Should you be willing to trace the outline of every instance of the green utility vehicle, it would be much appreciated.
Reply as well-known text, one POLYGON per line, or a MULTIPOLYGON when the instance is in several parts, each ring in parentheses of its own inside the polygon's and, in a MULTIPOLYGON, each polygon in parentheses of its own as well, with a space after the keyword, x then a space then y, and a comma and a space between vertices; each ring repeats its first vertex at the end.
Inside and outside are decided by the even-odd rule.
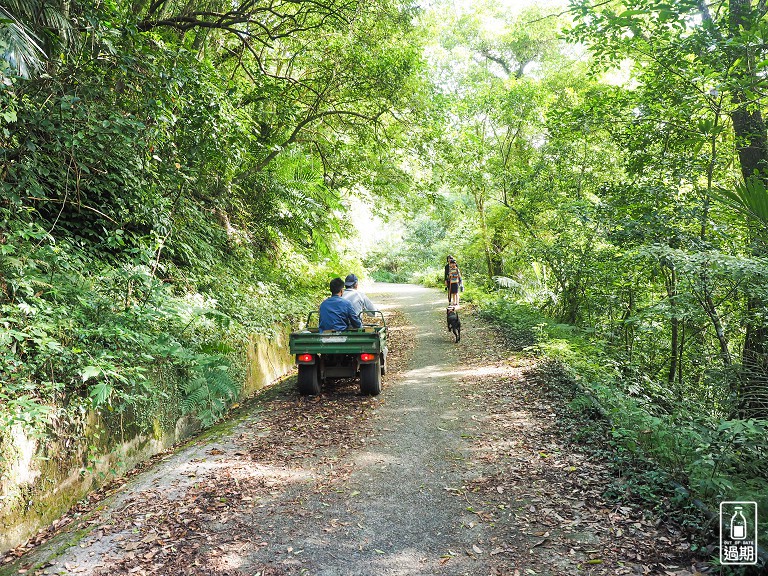
POLYGON ((301 395, 318 395, 322 384, 335 379, 360 377, 360 393, 367 395, 378 395, 381 391, 381 377, 386 371, 387 339, 387 326, 382 312, 363 312, 360 317, 369 323, 364 323, 362 328, 346 330, 341 332, 331 331, 320 332, 316 325, 319 317, 314 319, 315 325, 312 329, 313 319, 318 313, 314 311, 307 316, 307 329, 291 333, 289 337, 290 352, 295 356, 298 369, 298 388, 301 395))

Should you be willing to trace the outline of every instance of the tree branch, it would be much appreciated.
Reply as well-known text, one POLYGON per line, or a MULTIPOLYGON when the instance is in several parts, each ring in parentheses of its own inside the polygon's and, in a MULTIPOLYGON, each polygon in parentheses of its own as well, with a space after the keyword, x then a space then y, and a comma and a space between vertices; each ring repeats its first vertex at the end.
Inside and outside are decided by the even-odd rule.
POLYGON ((305 127, 314 122, 330 116, 349 116, 358 118, 370 122, 377 122, 379 117, 385 112, 383 110, 374 116, 369 116, 358 112, 342 110, 330 110, 318 113, 308 116, 303 120, 297 124, 293 131, 285 141, 274 149, 260 162, 256 166, 255 171, 260 172, 288 146, 296 141, 300 133, 305 127))

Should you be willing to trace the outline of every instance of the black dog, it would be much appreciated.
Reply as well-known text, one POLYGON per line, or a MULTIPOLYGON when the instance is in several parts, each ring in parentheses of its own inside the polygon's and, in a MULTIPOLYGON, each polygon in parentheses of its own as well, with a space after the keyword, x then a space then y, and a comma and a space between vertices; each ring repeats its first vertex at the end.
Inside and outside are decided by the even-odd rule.
POLYGON ((451 306, 446 309, 447 317, 447 324, 448 330, 454 334, 456 343, 460 342, 461 332, 461 323, 457 312, 455 306, 451 306))

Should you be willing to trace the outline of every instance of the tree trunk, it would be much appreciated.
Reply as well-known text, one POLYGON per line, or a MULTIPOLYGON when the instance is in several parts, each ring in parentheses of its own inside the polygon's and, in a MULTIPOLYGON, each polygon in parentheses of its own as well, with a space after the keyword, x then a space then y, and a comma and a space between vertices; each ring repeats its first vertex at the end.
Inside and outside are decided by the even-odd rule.
MULTIPOLYGON (((702 267, 700 275, 702 295, 700 299, 701 303, 712 323, 719 343, 721 355, 724 367, 729 367, 732 363, 728 339, 722 322, 713 299, 711 282, 706 264, 702 263, 702 267)), ((707 174, 707 192, 704 196, 703 200, 700 230, 700 237, 702 245, 706 245, 708 222, 714 170, 717 154, 717 134, 715 131, 710 141, 710 159, 707 174)), ((720 109, 718 108, 714 115, 714 127, 719 126, 720 109)))
POLYGON ((671 314, 670 362, 668 374, 668 382, 670 386, 674 384, 676 375, 678 370, 679 344, 679 329, 680 321, 677 311, 677 277, 675 269, 669 265, 667 268, 669 272, 664 274, 665 280, 665 285, 669 302, 671 314))
POLYGON ((496 228, 494 232, 492 247, 492 255, 491 259, 492 269, 492 276, 504 276, 503 256, 504 244, 500 228, 496 228))
POLYGON ((630 284, 629 289, 628 300, 626 309, 622 317, 622 323, 623 327, 625 351, 627 355, 627 362, 631 363, 633 358, 634 338, 634 330, 633 325, 628 321, 635 315, 635 292, 634 287, 630 284))
MULTIPOLYGON (((757 178, 768 185, 768 132, 759 107, 751 104, 743 87, 757 82, 754 71, 754 56, 748 47, 744 51, 733 53, 732 60, 742 59, 735 77, 737 81, 732 91, 732 97, 736 107, 731 113, 742 175, 746 181, 757 178)), ((756 399, 768 378, 768 329, 757 313, 765 308, 767 303, 761 298, 749 297, 747 304, 747 326, 742 358, 744 377, 739 392, 739 409, 742 415, 765 417, 764 408, 756 399)), ((729 0, 729 31, 732 38, 741 34, 741 30, 752 28, 752 0, 729 0)), ((766 247, 762 242, 754 241, 752 247, 755 256, 766 256, 766 247)))
POLYGON ((484 206, 485 206, 485 200, 483 192, 476 189, 473 194, 475 203, 480 219, 482 239, 489 281, 493 276, 493 259, 491 249, 491 245, 484 206))
MULTIPOLYGON (((746 94, 745 87, 759 83, 755 75, 754 55, 748 46, 732 53, 730 58, 734 61, 740 58, 741 62, 733 76, 738 80, 730 91, 736 107, 731 113, 742 175, 745 181, 758 178, 768 185, 768 134, 760 107, 755 105, 746 94)), ((751 0, 730 0, 730 34, 733 39, 741 34, 741 30, 752 28, 753 21, 751 17, 751 0)))

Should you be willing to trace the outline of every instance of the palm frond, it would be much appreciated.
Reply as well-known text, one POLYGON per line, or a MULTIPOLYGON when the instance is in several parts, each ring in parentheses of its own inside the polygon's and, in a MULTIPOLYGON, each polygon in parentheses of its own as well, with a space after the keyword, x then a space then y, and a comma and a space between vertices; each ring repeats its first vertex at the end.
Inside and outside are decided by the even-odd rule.
POLYGON ((29 77, 31 72, 39 70, 46 55, 41 47, 39 38, 18 19, 4 8, 0 6, 0 51, 0 57, 7 62, 11 69, 21 77, 29 77))
POLYGON ((52 44, 59 44, 66 49, 74 47, 77 42, 77 32, 66 12, 59 6, 40 0, 6 0, 0 8, 0 58, 8 64, 12 72, 22 77, 28 77, 42 68, 43 62, 47 57, 44 40, 49 39, 48 48, 52 48, 52 44))
POLYGON ((722 189, 712 190, 712 196, 727 205, 744 215, 751 220, 767 228, 768 228, 768 191, 763 183, 760 179, 754 178, 736 186, 734 190, 722 189))
POLYGON ((76 31, 67 15, 59 9, 53 6, 45 5, 41 13, 40 24, 54 30, 64 46, 69 47, 75 46, 77 38, 76 31))
POLYGON ((5 0, 3 4, 7 12, 15 15, 19 18, 29 20, 33 20, 40 8, 40 0, 5 0))

